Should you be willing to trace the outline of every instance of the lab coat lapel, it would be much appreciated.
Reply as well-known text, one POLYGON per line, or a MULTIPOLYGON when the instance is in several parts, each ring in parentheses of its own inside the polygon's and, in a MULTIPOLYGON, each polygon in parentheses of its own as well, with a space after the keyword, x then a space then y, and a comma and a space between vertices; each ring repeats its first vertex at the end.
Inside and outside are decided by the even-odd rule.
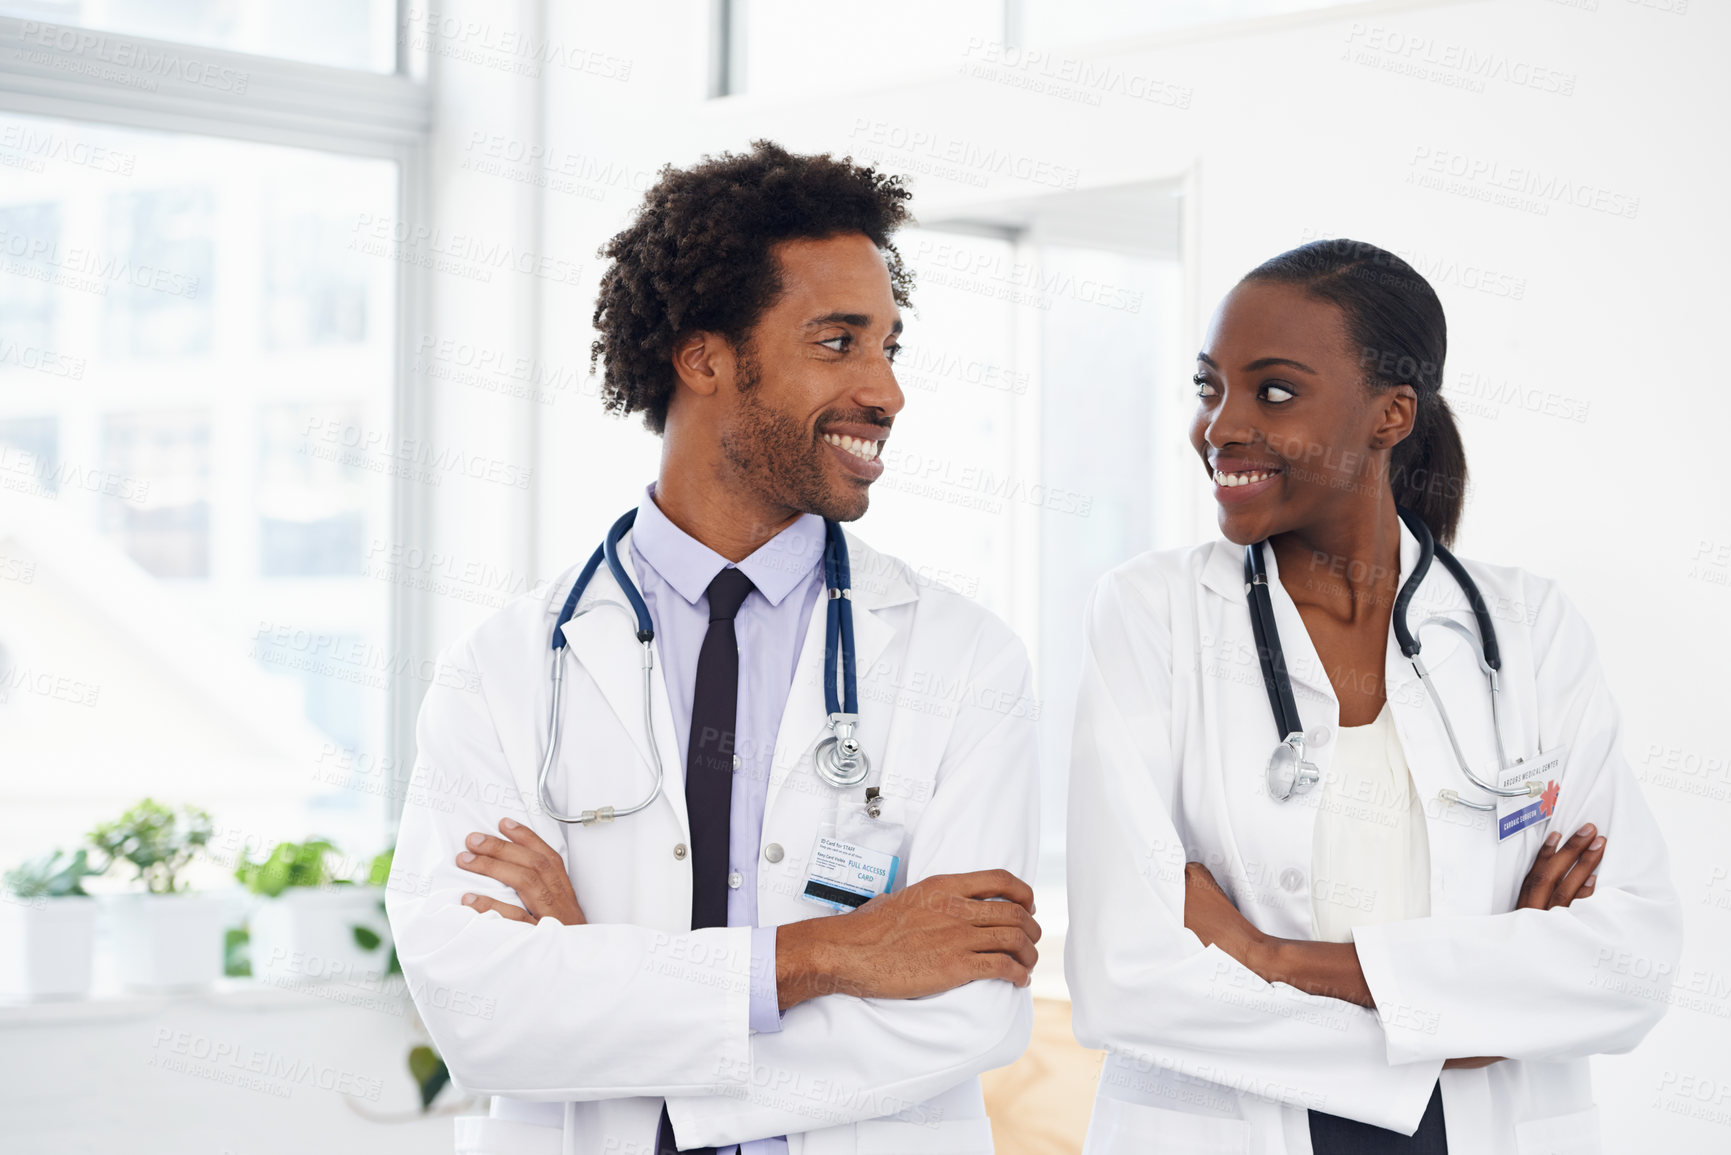
MULTIPOLYGON (((635 639, 635 620, 625 595, 604 564, 595 574, 574 615, 564 628, 571 660, 588 673, 640 756, 639 772, 629 775, 629 789, 603 799, 604 804, 617 804, 642 797, 654 781, 653 757, 644 723, 643 682, 643 646, 635 639)), ((673 809, 682 830, 689 830, 683 779, 683 759, 680 755, 660 658, 659 652, 650 681, 652 722, 665 776, 660 795, 673 809)), ((573 692, 573 670, 566 669, 567 705, 562 722, 561 773, 565 759, 580 748, 584 719, 572 707, 577 697, 573 692)), ((628 534, 618 546, 634 581, 641 584, 628 534)))
MULTIPOLYGON (((796 670, 778 730, 773 767, 765 802, 765 815, 772 813, 780 788, 792 775, 811 775, 815 792, 832 789, 818 778, 812 764, 812 753, 818 743, 829 736, 825 689, 824 655, 828 602, 827 589, 820 594, 808 624, 796 670)), ((914 591, 897 570, 851 534, 847 534, 853 583, 852 594, 857 681, 863 695, 871 669, 896 635, 896 627, 880 617, 880 610, 913 599, 914 591)), ((831 684, 841 686, 837 673, 829 672, 831 684)), ((862 715, 870 708, 864 700, 859 704, 862 715)))

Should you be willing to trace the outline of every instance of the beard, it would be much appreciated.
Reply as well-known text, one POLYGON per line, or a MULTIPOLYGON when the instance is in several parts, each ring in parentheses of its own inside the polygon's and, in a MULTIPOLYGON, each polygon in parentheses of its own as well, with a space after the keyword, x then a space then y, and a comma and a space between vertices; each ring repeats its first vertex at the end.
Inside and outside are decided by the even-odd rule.
POLYGON ((855 521, 867 511, 869 496, 865 485, 832 482, 823 443, 797 419, 761 403, 756 393, 762 372, 748 350, 739 355, 737 386, 741 399, 733 422, 720 438, 722 456, 748 486, 772 503, 836 521, 855 521))

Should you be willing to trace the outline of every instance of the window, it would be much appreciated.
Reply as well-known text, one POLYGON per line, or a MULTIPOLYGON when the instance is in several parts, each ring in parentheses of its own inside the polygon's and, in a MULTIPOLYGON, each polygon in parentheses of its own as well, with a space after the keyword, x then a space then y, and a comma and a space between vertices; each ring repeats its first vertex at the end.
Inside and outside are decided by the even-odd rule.
POLYGON ((0 760, 36 779, 28 800, 8 795, 0 822, 0 862, 77 839, 90 824, 147 792, 204 803, 223 821, 298 839, 316 831, 367 853, 383 844, 390 814, 378 791, 323 772, 364 749, 372 756, 390 748, 390 685, 353 656, 387 652, 395 586, 366 572, 367 550, 391 536, 391 476, 321 452, 324 429, 392 429, 397 264, 347 244, 359 221, 396 215, 398 171, 395 162, 182 133, 161 133, 0 112, 0 150, 20 157, 0 186, 0 554, 30 568, 31 582, 0 582, 0 644, 18 669, 53 672, 95 689, 103 724, 89 725, 89 707, 47 695, 14 692, 0 708, 0 760))

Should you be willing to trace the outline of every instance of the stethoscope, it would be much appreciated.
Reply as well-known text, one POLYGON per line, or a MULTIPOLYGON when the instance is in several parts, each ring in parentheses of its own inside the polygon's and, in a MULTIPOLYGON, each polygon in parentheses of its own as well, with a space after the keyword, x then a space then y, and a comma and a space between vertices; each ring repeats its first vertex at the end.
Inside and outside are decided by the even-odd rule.
MULTIPOLYGON (((664 771, 653 728, 650 702, 654 663, 654 629, 647 605, 619 557, 619 544, 635 522, 636 508, 620 516, 584 566, 563 605, 552 634, 552 693, 545 756, 538 775, 538 795, 545 812, 559 822, 588 825, 630 815, 646 808, 662 791, 664 771), (654 785, 643 799, 627 807, 604 806, 569 816, 559 811, 548 797, 547 782, 558 750, 566 622, 607 605, 635 616, 635 637, 641 646, 645 733, 654 769, 654 785), (629 602, 629 608, 605 599, 577 611, 582 595, 603 561, 629 602)), ((813 753, 814 769, 823 780, 836 787, 853 787, 866 779, 870 766, 857 735, 858 713, 850 565, 844 533, 836 522, 825 519, 826 540, 824 567, 827 592, 825 647, 825 701, 832 736, 819 744, 813 753), (839 695, 835 684, 839 649, 841 688, 839 695)))
MULTIPOLYGON (((1419 630, 1434 624, 1457 631, 1470 645, 1489 684, 1493 727, 1501 771, 1520 765, 1523 759, 1509 764, 1503 744, 1500 711, 1500 654, 1496 634, 1482 594, 1458 559, 1438 543, 1417 513, 1398 506, 1397 513, 1420 543, 1420 557, 1397 595, 1391 621, 1399 644, 1434 703, 1462 774, 1473 786, 1496 797, 1538 797, 1545 785, 1537 780, 1514 787, 1502 787, 1481 779, 1468 764, 1443 702, 1422 661, 1420 643, 1405 621, 1409 604, 1435 556, 1454 577, 1469 602, 1478 628, 1478 639, 1462 622, 1435 615, 1420 623, 1419 630)), ((1245 577, 1255 644, 1280 739, 1265 771, 1269 794, 1279 802, 1312 788, 1322 778, 1319 769, 1306 758, 1305 740, 1276 626, 1262 551, 1262 541, 1245 546, 1245 577)), ((1482 811, 1496 810, 1496 804, 1471 801, 1446 788, 1439 793, 1444 802, 1482 811)))

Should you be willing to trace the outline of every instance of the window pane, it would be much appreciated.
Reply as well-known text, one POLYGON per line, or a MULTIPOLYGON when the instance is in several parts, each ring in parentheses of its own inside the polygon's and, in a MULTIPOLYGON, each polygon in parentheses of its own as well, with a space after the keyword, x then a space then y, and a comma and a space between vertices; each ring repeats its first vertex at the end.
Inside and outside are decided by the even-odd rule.
POLYGON ((205 46, 384 74, 394 71, 396 62, 396 0, 217 0, 0 0, 0 14, 51 24, 70 25, 150 39, 205 46))
POLYGON ((145 794, 202 805, 250 843, 322 833, 358 855, 382 847, 388 808, 378 773, 352 783, 349 768, 386 759, 387 679, 374 668, 388 651, 391 583, 366 570, 368 553, 389 536, 390 475, 324 449, 318 430, 391 428, 396 265, 347 245, 357 222, 394 216, 397 174, 393 163, 176 134, 159 134, 0 114, 0 141, 34 162, 6 167, 0 187, 0 652, 10 673, 0 672, 0 868, 79 836, 145 794))

